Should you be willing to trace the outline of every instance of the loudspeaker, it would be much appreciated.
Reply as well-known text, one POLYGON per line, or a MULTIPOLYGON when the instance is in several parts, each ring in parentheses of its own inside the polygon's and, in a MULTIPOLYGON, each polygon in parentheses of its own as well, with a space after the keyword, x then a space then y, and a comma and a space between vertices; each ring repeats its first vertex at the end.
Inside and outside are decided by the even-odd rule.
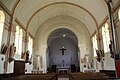
POLYGON ((56 73, 56 65, 52 65, 52 72, 56 73))
POLYGON ((76 69, 75 64, 71 64, 71 72, 76 72, 76 69))

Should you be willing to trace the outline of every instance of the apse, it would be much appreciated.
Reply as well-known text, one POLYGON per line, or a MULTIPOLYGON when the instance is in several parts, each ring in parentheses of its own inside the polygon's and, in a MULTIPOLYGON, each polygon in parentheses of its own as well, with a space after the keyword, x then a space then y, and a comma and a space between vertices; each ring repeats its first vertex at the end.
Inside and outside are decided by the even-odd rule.
POLYGON ((48 58, 47 63, 48 63, 47 66, 48 68, 52 68, 52 66, 56 66, 57 71, 58 70, 62 68, 68 69, 68 71, 71 71, 71 66, 74 65, 75 67, 79 67, 79 57, 80 59, 79 55, 78 42, 78 41, 76 36, 73 32, 69 30, 64 28, 59 28, 61 29, 58 29, 54 31, 50 34, 47 42, 48 45, 47 58, 48 56, 47 60, 48 58))

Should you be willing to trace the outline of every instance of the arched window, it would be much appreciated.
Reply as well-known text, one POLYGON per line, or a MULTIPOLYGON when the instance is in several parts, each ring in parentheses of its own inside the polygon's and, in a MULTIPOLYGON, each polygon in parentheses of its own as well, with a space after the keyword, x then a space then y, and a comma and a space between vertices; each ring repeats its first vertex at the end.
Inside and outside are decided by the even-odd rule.
POLYGON ((23 33, 22 28, 21 30, 19 26, 16 26, 15 41, 16 50, 16 54, 21 55, 22 51, 22 41, 23 33))
POLYGON ((120 10, 119 8, 118 15, 119 21, 120 19, 120 10))
POLYGON ((96 57, 97 56, 96 51, 97 49, 98 51, 97 39, 96 34, 94 37, 93 35, 92 42, 93 40, 93 45, 94 57, 96 57))
POLYGON ((28 49, 30 52, 29 58, 31 58, 33 49, 33 40, 29 35, 28 44, 28 49))
POLYGON ((108 26, 107 22, 105 25, 105 26, 102 27, 102 35, 103 39, 104 51, 105 53, 109 51, 110 38, 108 26))
MULTIPOLYGON (((0 46, 1 46, 2 38, 3 31, 4 27, 5 16, 3 11, 0 10, 0 46)), ((1 47, 0 47, 0 48, 1 48, 1 47)))

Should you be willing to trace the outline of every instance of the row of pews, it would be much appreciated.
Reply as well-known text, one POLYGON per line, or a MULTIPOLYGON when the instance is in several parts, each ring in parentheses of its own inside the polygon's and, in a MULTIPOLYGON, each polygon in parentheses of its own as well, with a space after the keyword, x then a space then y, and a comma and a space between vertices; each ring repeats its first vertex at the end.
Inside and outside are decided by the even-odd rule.
POLYGON ((4 74, 0 75, 0 80, 58 80, 59 77, 64 77, 62 78, 67 77, 70 79, 68 80, 110 80, 110 77, 105 75, 104 73, 95 73, 89 72, 91 73, 84 73, 80 72, 76 73, 77 72, 73 73, 52 73, 40 74, 42 73, 36 74, 25 74, 21 75, 9 74, 4 74))
POLYGON ((48 74, 26 74, 22 75, 8 74, 0 75, 0 80, 57 80, 57 74, 55 73, 50 73, 48 74))
POLYGON ((88 73, 70 73, 69 76, 70 74, 70 79, 68 80, 108 80, 109 78, 110 77, 105 75, 107 74, 101 73, 96 73, 90 72, 88 73))

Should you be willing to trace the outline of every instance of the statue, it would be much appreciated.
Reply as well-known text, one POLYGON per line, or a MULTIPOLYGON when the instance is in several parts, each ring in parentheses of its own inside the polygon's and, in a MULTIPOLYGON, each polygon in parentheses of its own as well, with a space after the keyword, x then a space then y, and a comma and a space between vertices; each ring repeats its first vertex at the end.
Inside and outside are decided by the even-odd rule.
POLYGON ((97 57, 97 61, 99 61, 99 62, 104 60, 103 57, 105 57, 104 51, 102 50, 98 51, 100 50, 96 50, 97 57))
POLYGON ((10 47, 10 49, 9 58, 13 58, 14 56, 16 51, 16 47, 14 46, 14 42, 10 47))
POLYGON ((1 54, 5 46, 5 44, 2 44, 1 49, 1 54))
POLYGON ((14 60, 13 56, 14 57, 16 51, 16 47, 14 46, 14 42, 10 47, 9 58, 9 63, 13 61, 14 60))
POLYGON ((30 61, 29 60, 29 53, 30 53, 28 49, 26 52, 26 62, 30 61))
POLYGON ((104 51, 102 50, 100 50, 100 51, 102 58, 105 57, 104 51))
POLYGON ((21 59, 25 59, 25 55, 26 53, 22 51, 21 55, 21 59))
POLYGON ((3 54, 5 54, 8 48, 8 42, 5 46, 5 44, 2 45, 1 52, 3 54))
POLYGON ((101 59, 101 55, 97 49, 96 51, 97 57, 97 61, 99 61, 100 63, 101 59))
POLYGON ((114 58, 113 47, 112 46, 112 42, 111 40, 109 46, 111 57, 114 58))

